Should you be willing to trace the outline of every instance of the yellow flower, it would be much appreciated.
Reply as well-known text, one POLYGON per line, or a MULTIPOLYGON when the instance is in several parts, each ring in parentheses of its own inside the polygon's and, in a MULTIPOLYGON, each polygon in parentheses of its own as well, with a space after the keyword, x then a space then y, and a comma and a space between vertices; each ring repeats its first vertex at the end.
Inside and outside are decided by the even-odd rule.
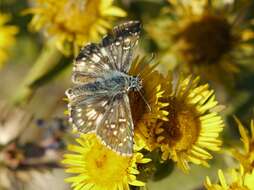
MULTIPOLYGON (((167 105, 167 103, 163 103, 158 100, 163 96, 163 90, 161 87, 162 80, 163 78, 161 74, 157 71, 155 71, 155 67, 159 64, 149 64, 149 60, 144 57, 142 58, 136 57, 133 62, 129 72, 130 75, 137 76, 141 77, 142 83, 142 88, 141 92, 130 92, 129 96, 132 114, 135 130, 135 139, 136 143, 144 143, 144 128, 150 127, 155 124, 157 119, 166 119, 167 112, 161 109, 167 105), (143 99, 141 96, 142 93, 143 99)), ((153 146, 148 146, 151 144, 144 144, 147 149, 151 150, 153 146)))
POLYGON ((58 1, 52 0, 36 0, 35 7, 29 9, 24 12, 26 13, 30 13, 34 15, 32 20, 30 24, 31 28, 37 31, 41 29, 45 31, 47 35, 52 37, 56 40, 56 44, 58 48, 63 52, 67 54, 74 50, 75 54, 78 50, 78 47, 81 46, 90 41, 98 41, 101 35, 107 34, 107 29, 111 28, 112 20, 113 22, 114 17, 123 17, 127 14, 121 9, 112 5, 114 0, 62 0, 58 1))
POLYGON ((9 15, 0 13, 0 67, 2 66, 7 59, 8 57, 8 48, 9 48, 14 44, 15 40, 15 35, 17 34, 18 30, 19 29, 15 26, 6 25, 6 23, 10 20, 10 16, 9 15))
POLYGON ((162 58, 165 62, 164 66, 171 67, 171 65, 176 65, 181 64, 185 72, 195 73, 202 76, 203 78, 221 82, 233 82, 230 80, 239 70, 239 64, 250 62, 250 57, 254 48, 251 42, 254 38, 254 33, 251 29, 251 22, 244 22, 243 19, 240 23, 235 19, 242 13, 243 7, 236 7, 234 3, 230 3, 225 1, 221 1, 217 0, 213 1, 202 0, 186 1, 181 0, 177 1, 173 0, 169 0, 171 6, 163 10, 172 17, 160 17, 156 20, 152 20, 150 24, 145 27, 150 35, 158 44, 160 49, 163 53, 162 58), (238 9, 235 11, 231 11, 233 6, 238 9), (168 66, 168 62, 173 63, 168 66))
POLYGON ((82 136, 76 140, 80 145, 69 145, 68 150, 74 152, 70 154, 65 154, 63 162, 67 167, 66 172, 75 174, 75 176, 67 178, 66 181, 72 183, 72 187, 76 190, 130 190, 129 185, 138 186, 143 186, 146 184, 136 179, 136 175, 140 173, 137 168, 137 164, 142 163, 146 163, 150 161, 150 159, 144 158, 141 153, 135 152, 132 157, 121 156, 113 151, 109 149, 105 146, 98 140, 94 134, 87 134, 82 136))
MULTIPOLYGON (((195 164, 201 164, 205 166, 208 166, 207 160, 212 158, 212 155, 206 150, 219 151, 222 141, 217 138, 223 129, 223 121, 217 110, 219 107, 215 98, 214 91, 209 89, 208 84, 203 85, 199 85, 199 78, 193 78, 190 76, 184 79, 180 77, 180 78, 174 81, 163 86, 165 86, 167 97, 162 101, 167 103, 169 105, 163 109, 168 112, 167 121, 160 121, 151 129, 147 129, 148 136, 147 134, 148 143, 156 144, 162 150, 162 159, 164 160, 171 159, 176 162, 179 168, 186 172, 190 169, 188 163, 191 162, 195 164)), ((168 81, 172 80, 170 76, 168 76, 168 81)))
POLYGON ((245 172, 250 173, 253 171, 254 167, 254 121, 252 120, 251 119, 250 126, 250 130, 251 134, 249 135, 248 131, 239 120, 235 117, 236 123, 237 121, 239 131, 241 136, 241 140, 243 143, 243 151, 240 151, 236 149, 233 149, 232 152, 233 156, 243 165, 245 172))
POLYGON ((228 184, 222 171, 223 170, 219 170, 218 172, 219 182, 218 184, 212 184, 210 179, 211 178, 207 177, 206 178, 204 185, 207 190, 251 190, 245 183, 245 179, 244 170, 242 166, 240 166, 240 170, 232 170, 230 177, 231 177, 230 183, 228 184))
POLYGON ((245 181, 244 181, 246 185, 247 186, 248 186, 250 190, 253 190, 254 188, 254 182, 253 184, 254 178, 254 171, 251 173, 249 173, 245 174, 245 181))

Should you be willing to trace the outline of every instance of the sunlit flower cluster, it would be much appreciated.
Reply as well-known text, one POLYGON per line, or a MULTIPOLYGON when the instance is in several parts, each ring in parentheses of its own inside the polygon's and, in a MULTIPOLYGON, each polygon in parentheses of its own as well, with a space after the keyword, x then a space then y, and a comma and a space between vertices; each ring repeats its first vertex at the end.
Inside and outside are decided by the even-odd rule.
POLYGON ((158 64, 150 64, 151 59, 146 57, 136 57, 134 60, 129 72, 132 75, 139 75, 142 80, 142 88, 141 93, 135 92, 131 92, 129 95, 131 108, 133 115, 133 119, 135 130, 135 137, 134 154, 130 157, 123 156, 116 153, 109 149, 96 139, 95 135, 84 135, 77 140, 79 144, 78 146, 70 146, 68 149, 82 155, 66 154, 63 163, 67 165, 67 172, 81 174, 67 179, 68 182, 72 182, 73 189, 109 189, 107 190, 116 189, 129 189, 129 185, 138 186, 143 186, 146 184, 136 179, 136 177, 139 173, 137 165, 144 164, 151 160, 143 157, 141 150, 148 147, 148 145, 144 143, 144 140, 140 134, 144 127, 156 125, 156 119, 166 120, 167 112, 161 109, 168 104, 158 101, 162 97, 164 92, 161 85, 163 78, 161 74, 157 71, 154 70, 158 64), (84 166, 90 166, 88 168, 84 166))
MULTIPOLYGON (((254 80, 253 74, 254 52, 254 3, 249 0, 171 0, 163 1, 79 0, 29 0, 21 10, 22 23, 26 28, 21 30, 21 42, 25 32, 33 31, 40 33, 31 37, 31 44, 38 44, 38 58, 21 86, 21 93, 17 92, 18 96, 27 99, 35 95, 35 91, 63 71, 70 74, 71 60, 75 57, 72 79, 74 87, 66 91, 68 106, 67 117, 74 127, 72 131, 67 127, 55 132, 53 137, 31 145, 44 150, 43 154, 63 159, 56 167, 62 166, 67 176, 65 180, 75 190, 135 190, 150 189, 149 184, 157 180, 157 174, 164 170, 161 179, 173 173, 179 175, 188 174, 196 170, 204 171, 211 166, 218 170, 217 181, 208 176, 195 188, 211 190, 253 190, 254 184, 254 119, 250 123, 250 128, 246 127, 236 116, 239 112, 234 110, 246 108, 240 103, 227 109, 237 96, 236 85, 248 89, 249 100, 242 104, 246 105, 253 100, 253 89, 249 89, 249 81, 243 77, 236 83, 236 76, 247 68, 251 68, 246 78, 251 78, 250 83, 254 80), (226 126, 230 121, 229 117, 235 119, 240 135, 236 142, 230 139, 235 130, 226 126), (61 153, 54 147, 60 147, 64 134, 69 134, 66 139, 68 146, 65 154, 61 153), (217 160, 222 157, 223 166, 217 164, 217 160), (157 56, 148 56, 154 51, 157 56), (140 47, 134 48, 138 40, 140 47), (237 146, 241 140, 243 146, 237 146), (124 93, 124 101, 121 99, 124 93), (126 69, 129 65, 127 74, 126 69)), ((6 167, 15 170, 38 161, 26 155, 26 147, 15 143, 21 139, 15 136, 14 143, 2 143, 0 150, 0 159, 6 167)), ((10 15, 0 13, 0 66, 7 61, 10 48, 14 43, 18 28, 9 24, 10 15)), ((0 119, 4 127, 8 118, 6 112, 0 119)))
POLYGON ((218 137, 224 126, 222 119, 218 112, 218 104, 215 98, 213 90, 210 90, 208 84, 200 85, 198 77, 183 77, 182 75, 177 78, 173 79, 170 74, 166 78, 155 70, 157 64, 150 64, 148 58, 136 57, 133 61, 129 74, 134 75, 139 75, 142 80, 142 86, 141 93, 135 92, 131 92, 129 95, 135 131, 135 152, 132 157, 121 156, 109 149, 96 139, 95 135, 83 135, 77 141, 80 145, 70 146, 69 149, 77 154, 66 154, 63 163, 68 165, 66 171, 77 175, 67 179, 71 183, 75 190, 82 189, 98 189, 102 188, 107 189, 128 189, 130 185, 138 186, 146 184, 140 182, 137 178, 139 173, 137 163, 147 163, 149 159, 143 159, 143 152, 150 152, 159 149, 162 161, 173 160, 185 173, 190 170, 189 163, 207 166, 209 165, 207 161, 213 157, 207 150, 214 151, 219 151, 222 142, 218 137))

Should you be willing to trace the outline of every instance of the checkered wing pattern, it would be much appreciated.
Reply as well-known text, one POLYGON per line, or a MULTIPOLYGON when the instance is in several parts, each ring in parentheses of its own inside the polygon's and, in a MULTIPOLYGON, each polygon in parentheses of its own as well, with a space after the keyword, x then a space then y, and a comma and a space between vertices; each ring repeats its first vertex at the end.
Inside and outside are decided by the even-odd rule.
POLYGON ((122 155, 127 155, 127 156, 132 154, 133 142, 133 124, 130 107, 129 100, 127 94, 122 95, 124 96, 118 97, 113 101, 101 123, 97 128, 96 130, 96 134, 100 137, 103 143, 111 149, 121 154, 122 155))
POLYGON ((86 97, 80 96, 72 97, 72 100, 68 105, 69 122, 74 126, 72 127, 83 133, 88 133, 97 131, 96 130, 96 126, 98 126, 101 122, 105 116, 106 111, 110 109, 109 107, 111 103, 107 96, 97 96, 95 97, 91 95, 84 96, 86 97))
POLYGON ((138 41, 141 29, 141 25, 139 21, 130 21, 125 23, 124 23, 115 27, 114 28, 111 34, 109 34, 103 38, 102 43, 102 45, 105 51, 106 51, 110 61, 115 69, 122 72, 127 73, 128 73, 133 55, 134 48, 136 45, 138 41))
POLYGON ((129 21, 115 27, 110 34, 106 35, 99 44, 94 43, 90 43, 83 47, 74 62, 72 81, 76 86, 65 91, 69 101, 68 107, 69 113, 69 119, 75 128, 84 133, 95 132, 108 147, 123 155, 129 155, 132 153, 133 139, 133 124, 129 102, 128 95, 122 92, 117 92, 114 94, 121 94, 115 97, 103 87, 105 76, 111 76, 115 73, 120 72, 128 74, 132 60, 134 47, 136 46, 140 34, 141 26, 139 21, 129 21), (86 88, 89 84, 90 88, 86 88), (93 84, 94 89, 91 88, 93 84))
POLYGON ((83 47, 74 62, 73 72, 72 76, 72 80, 74 84, 84 84, 93 82, 98 79, 103 77, 104 74, 109 72, 112 71, 113 67, 113 63, 109 61, 108 55, 103 51, 101 46, 100 44, 90 43, 83 47))
POLYGON ((133 54, 133 50, 138 41, 140 33, 141 26, 139 21, 130 21, 117 26, 113 29, 112 33, 105 36, 100 44, 91 43, 82 48, 74 63, 74 65, 72 77, 72 81, 77 84, 82 84, 90 82, 93 82, 99 78, 106 73, 111 71, 116 70, 127 73, 130 67, 133 54))

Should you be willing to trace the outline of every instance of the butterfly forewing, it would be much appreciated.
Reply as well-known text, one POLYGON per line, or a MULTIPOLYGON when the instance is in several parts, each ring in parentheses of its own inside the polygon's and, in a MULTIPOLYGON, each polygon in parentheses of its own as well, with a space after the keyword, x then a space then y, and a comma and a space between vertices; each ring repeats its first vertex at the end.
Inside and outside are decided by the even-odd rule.
POLYGON ((74 63, 74 65, 72 77, 72 81, 77 84, 82 84, 95 81, 108 71, 112 70, 116 70, 127 73, 130 67, 131 62, 133 54, 133 48, 137 43, 140 33, 140 22, 136 21, 129 21, 131 22, 124 23, 118 26, 113 29, 112 33, 104 37, 101 44, 97 44, 93 43, 88 44, 82 48, 74 63))
POLYGON ((119 97, 118 97, 113 101, 101 123, 97 126, 96 133, 106 145, 110 148, 123 155, 131 155, 132 153, 133 141, 133 123, 131 115, 129 100, 127 94, 125 94, 119 97))
POLYGON ((107 53, 109 57, 110 62, 112 62, 114 66, 115 69, 125 73, 128 73, 130 66, 133 54, 133 50, 139 38, 141 25, 139 21, 129 21, 131 22, 124 23, 115 27, 112 32, 112 34, 109 34, 103 38, 102 43, 102 45, 107 53))
POLYGON ((77 84, 83 84, 93 82, 98 79, 102 77, 107 72, 108 72, 113 69, 113 66, 108 57, 107 54, 104 53, 100 44, 90 43, 82 48, 74 63, 74 65, 72 77, 72 81, 77 84))

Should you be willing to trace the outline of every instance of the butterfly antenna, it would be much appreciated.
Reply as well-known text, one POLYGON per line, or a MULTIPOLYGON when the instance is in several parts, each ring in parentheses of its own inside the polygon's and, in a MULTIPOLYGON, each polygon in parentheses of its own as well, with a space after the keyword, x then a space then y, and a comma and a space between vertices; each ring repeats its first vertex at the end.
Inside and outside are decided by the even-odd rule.
POLYGON ((147 60, 146 62, 149 64, 150 63, 155 59, 155 53, 151 53, 151 55, 147 60))
POLYGON ((142 98, 149 110, 151 113, 151 108, 148 102, 143 95, 139 89, 138 92, 142 98))

